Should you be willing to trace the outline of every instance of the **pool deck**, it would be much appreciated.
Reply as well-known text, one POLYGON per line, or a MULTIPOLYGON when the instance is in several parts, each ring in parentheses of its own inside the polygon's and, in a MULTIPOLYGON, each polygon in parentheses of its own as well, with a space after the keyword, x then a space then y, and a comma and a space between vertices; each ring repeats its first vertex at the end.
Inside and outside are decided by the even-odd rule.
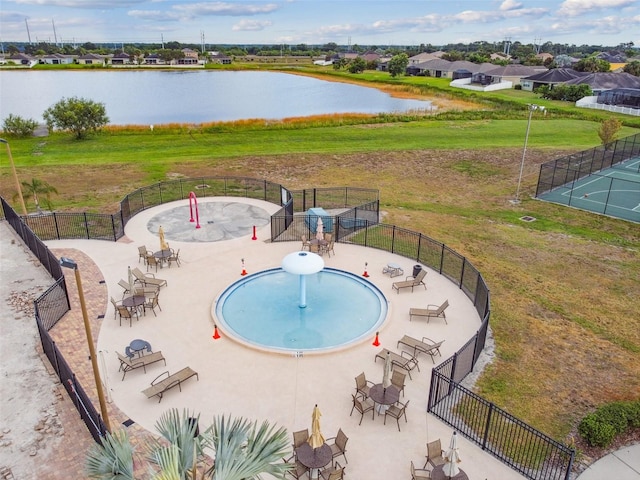
MULTIPOLYGON (((242 237, 206 242, 168 240, 172 248, 180 250, 181 265, 150 272, 168 281, 159 296, 161 311, 149 312, 130 327, 128 320, 120 326, 108 297, 122 298, 122 290, 116 282, 127 277, 127 266, 146 268, 138 259, 138 246, 159 250, 158 236, 149 223, 189 203, 182 200, 143 211, 130 220, 125 229, 125 236, 117 242, 89 240, 65 240, 45 242, 57 257, 68 256, 79 262, 84 292, 92 306, 89 314, 101 359, 103 380, 109 397, 108 409, 112 428, 130 419, 129 432, 136 442, 155 430, 155 421, 169 408, 187 409, 200 414, 200 429, 207 427, 213 415, 230 414, 282 426, 290 432, 311 427, 311 412, 316 403, 322 412, 321 428, 325 438, 334 437, 340 427, 348 435, 346 473, 349 478, 397 479, 409 477, 409 464, 412 459, 418 468, 424 464, 427 442, 439 438, 446 450, 453 429, 425 411, 433 363, 429 356, 419 356, 420 372, 414 370, 406 382, 404 402, 408 400, 407 421, 400 420, 401 433, 392 417, 383 425, 384 416, 365 416, 360 427, 358 412, 350 416, 356 376, 363 371, 375 384, 382 380, 383 363, 373 359, 383 347, 397 352, 396 342, 404 335, 444 340, 438 362, 449 357, 477 331, 481 322, 471 302, 455 284, 431 270, 426 277, 427 291, 421 287, 396 293, 392 288, 393 281, 404 280, 404 276, 391 278, 381 272, 390 261, 399 264, 409 276, 414 262, 386 251, 336 243, 334 256, 324 258, 326 265, 362 275, 366 261, 370 279, 388 297, 389 317, 380 330, 380 347, 372 346, 373 337, 335 352, 299 355, 259 351, 236 342, 220 329, 221 338, 214 341, 212 311, 216 297, 242 275, 242 258, 248 274, 280 265, 283 256, 300 249, 300 242, 269 243, 270 225, 257 227, 257 240, 253 240, 250 226, 242 237), (145 339, 167 359, 167 367, 159 363, 129 372, 123 382, 116 353, 122 353, 133 339, 145 339), (169 390, 160 403, 140 393, 163 371, 175 372, 188 365, 200 375, 187 381, 181 388, 169 390), (441 319, 409 321, 408 308, 441 303, 448 298, 447 325, 441 319)), ((462 461, 460 465, 471 480, 524 478, 460 435, 458 441, 462 461)), ((74 311, 67 314, 51 332, 81 379, 85 387, 93 396, 91 364, 86 359, 86 349, 66 345, 65 324, 78 313, 73 272, 65 270, 74 311)), ((229 201, 256 205, 274 214, 278 206, 245 198, 215 199, 201 201, 229 201)), ((183 228, 196 228, 185 216, 183 228)))

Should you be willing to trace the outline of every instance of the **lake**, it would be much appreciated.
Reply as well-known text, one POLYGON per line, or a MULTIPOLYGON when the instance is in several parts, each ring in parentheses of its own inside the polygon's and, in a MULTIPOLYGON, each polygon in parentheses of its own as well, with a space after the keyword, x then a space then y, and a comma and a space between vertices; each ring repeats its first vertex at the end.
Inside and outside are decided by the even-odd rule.
POLYGON ((431 109, 431 102, 427 101, 394 98, 376 89, 338 82, 331 82, 298 75, 273 72, 235 71, 0 71, 0 121, 11 114, 43 123, 42 112, 63 98, 80 97, 104 104, 111 125, 185 123, 191 124, 261 118, 275 120, 286 118, 339 113, 395 113, 431 109))

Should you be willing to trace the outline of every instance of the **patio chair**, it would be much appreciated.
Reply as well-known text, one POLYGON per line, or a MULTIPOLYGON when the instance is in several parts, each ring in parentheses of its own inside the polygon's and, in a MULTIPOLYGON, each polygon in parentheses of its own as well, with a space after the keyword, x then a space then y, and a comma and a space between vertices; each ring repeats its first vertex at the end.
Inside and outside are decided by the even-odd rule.
POLYGON ((337 462, 333 465, 320 471, 318 478, 322 478, 324 480, 344 480, 344 473, 345 467, 343 467, 337 462))
POLYGON ((167 286, 168 284, 166 280, 158 278, 156 278, 154 274, 148 273, 144 273, 136 267, 137 268, 132 269, 132 272, 135 277, 137 282, 141 283, 145 287, 157 287, 158 289, 163 286, 167 286))
POLYGON ((146 247, 147 246, 140 246, 138 247, 139 255, 139 262, 140 262, 141 257, 144 261, 146 265, 146 257, 150 254, 146 247))
POLYGON ((321 250, 329 256, 330 259, 332 252, 335 256, 334 247, 334 243, 336 243, 332 240, 328 240, 326 245, 321 245, 321 250))
POLYGON ((441 443, 440 439, 438 439, 427 443, 427 451, 426 460, 423 468, 426 468, 427 464, 431 463, 432 467, 436 467, 445 463, 445 460, 443 456, 444 452, 441 447, 441 443))
POLYGON ((301 244, 301 251, 308 250, 310 249, 310 244, 308 239, 307 236, 303 235, 301 237, 302 246, 301 244))
POLYGON ((384 423, 386 426, 386 420, 387 416, 395 418, 397 422, 398 430, 401 431, 399 422, 400 418, 404 416, 406 424, 407 420, 406 413, 406 408, 408 407, 410 400, 407 400, 404 404, 399 401, 392 405, 385 411, 384 423))
POLYGON ((329 243, 330 242, 332 241, 333 237, 332 233, 324 233, 324 240, 329 243))
POLYGON ((304 465, 294 457, 296 455, 292 455, 291 457, 287 459, 283 458, 283 462, 288 463, 293 465, 293 468, 285 472, 285 477, 288 475, 296 479, 301 479, 303 475, 308 475, 309 468, 304 465))
POLYGON ((411 308, 409 314, 410 312, 410 322, 414 316, 419 317, 427 317, 427 324, 431 318, 442 318, 445 322, 447 324, 445 311, 449 304, 448 300, 445 300, 440 306, 436 305, 428 305, 427 308, 411 308))
POLYGON ((155 396, 159 396, 159 404, 161 401, 164 394, 169 390, 177 385, 181 392, 181 384, 193 376, 196 376, 197 380, 199 381, 198 373, 193 370, 189 367, 186 367, 181 370, 173 374, 169 374, 169 371, 164 372, 153 380, 150 387, 142 391, 149 399, 155 396))
POLYGON ((128 319, 130 323, 130 328, 132 325, 133 314, 135 313, 136 319, 139 320, 139 316, 138 315, 137 310, 133 310, 133 312, 123 305, 118 305, 117 307, 117 311, 120 317, 120 327, 122 324, 122 320, 123 318, 128 319))
POLYGON ((348 437, 344 433, 340 427, 336 436, 328 438, 324 441, 330 446, 332 453, 332 460, 342 455, 344 458, 346 463, 348 463, 346 456, 346 445, 348 441, 348 437), (333 439, 332 443, 328 442, 333 439))
POLYGON ((366 380, 366 376, 363 372, 356 377, 355 376, 356 388, 356 395, 362 395, 363 399, 369 398, 369 393, 370 387, 375 384, 371 381, 366 380))
POLYGON ((321 249, 319 244, 315 243, 309 245, 309 251, 313 253, 315 253, 322 256, 323 252, 323 250, 321 249))
POLYGON ((118 306, 121 305, 121 300, 120 302, 115 300, 113 297, 110 297, 110 300, 114 308, 114 320, 116 319, 118 311, 118 306))
POLYGON ((429 480, 433 477, 431 477, 431 472, 425 468, 421 469, 417 469, 414 464, 412 460, 411 463, 411 480, 429 480))
POLYGON ((410 286, 412 293, 415 286, 423 285, 426 291, 426 284, 424 283, 424 279, 427 273, 427 269, 421 269, 419 273, 415 277, 411 276, 407 276, 405 281, 394 282, 391 287, 396 290, 398 294, 402 288, 409 288, 410 286))
POLYGON ((158 299, 158 293, 150 295, 145 295, 145 303, 143 304, 143 308, 146 315, 146 309, 151 309, 154 314, 154 317, 157 316, 155 312, 155 307, 157 307, 161 310, 162 310, 159 304, 158 299))
POLYGON ((293 432, 293 448, 295 449, 299 447, 309 440, 309 433, 308 429, 307 429, 299 431, 293 432))
POLYGON ((352 409, 350 415, 351 416, 355 408, 361 415, 361 418, 359 424, 360 426, 364 415, 367 411, 372 411, 372 420, 374 419, 375 411, 375 405, 371 399, 367 398, 360 400, 359 398, 352 394, 352 400, 353 404, 352 409))
POLYGON ((179 268, 181 264, 179 259, 180 249, 178 249, 175 253, 172 249, 172 253, 171 256, 167 258, 169 268, 170 268, 172 263, 176 263, 179 268))
POLYGON ((387 353, 389 354, 392 364, 393 365, 405 370, 408 374, 411 380, 411 372, 415 367, 419 371, 418 361, 416 357, 412 356, 407 352, 403 351, 399 354, 392 352, 387 349, 383 349, 375 355, 374 362, 380 357, 383 361, 386 359, 387 353))
POLYGON ((397 343, 398 346, 403 345, 413 349, 414 357, 419 353, 424 353, 430 355, 434 364, 436 363, 434 357, 436 354, 441 356, 440 347, 444 341, 436 342, 426 337, 422 337, 422 341, 405 334, 397 343))
POLYGON ((155 267, 156 274, 158 267, 159 263, 157 259, 152 254, 148 254, 146 258, 147 272, 148 272, 150 267, 155 267))
POLYGON ((391 384, 397 388, 402 394, 404 397, 404 393, 406 374, 394 369, 392 372, 391 384))

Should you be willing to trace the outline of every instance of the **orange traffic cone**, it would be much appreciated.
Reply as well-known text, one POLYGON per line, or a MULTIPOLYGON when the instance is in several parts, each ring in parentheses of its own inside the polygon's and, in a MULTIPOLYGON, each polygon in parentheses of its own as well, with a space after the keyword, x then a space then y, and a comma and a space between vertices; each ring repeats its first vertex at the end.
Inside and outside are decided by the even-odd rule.
POLYGON ((367 265, 369 264, 365 263, 365 267, 364 271, 363 276, 364 277, 368 278, 369 276, 368 272, 367 271, 367 265))
POLYGON ((247 275, 247 271, 246 271, 244 263, 244 259, 242 259, 242 270, 241 275, 243 276, 247 275))
POLYGON ((374 342, 371 344, 374 346, 378 346, 380 345, 379 338, 379 332, 376 332, 376 334, 374 342))
POLYGON ((215 340, 219 339, 220 337, 217 327, 217 325, 214 325, 214 333, 212 338, 215 340))

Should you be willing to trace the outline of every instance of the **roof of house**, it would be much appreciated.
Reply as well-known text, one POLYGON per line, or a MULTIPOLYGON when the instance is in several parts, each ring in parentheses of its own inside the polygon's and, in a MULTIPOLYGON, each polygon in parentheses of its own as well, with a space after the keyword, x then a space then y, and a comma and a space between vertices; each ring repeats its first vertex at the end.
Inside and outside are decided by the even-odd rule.
POLYGON ((492 76, 511 77, 526 77, 548 70, 547 67, 537 66, 528 66, 516 64, 510 64, 505 66, 499 66, 493 69, 486 71, 485 73, 492 76))
POLYGON ((591 73, 584 76, 575 78, 566 82, 567 85, 574 85, 587 84, 594 90, 608 90, 616 88, 640 88, 640 78, 624 72, 620 73, 606 72, 598 72, 594 73, 591 73))
POLYGON ((543 83, 562 83, 575 78, 587 75, 589 73, 583 72, 579 72, 573 69, 567 68, 556 68, 525 77, 525 79, 543 83))

